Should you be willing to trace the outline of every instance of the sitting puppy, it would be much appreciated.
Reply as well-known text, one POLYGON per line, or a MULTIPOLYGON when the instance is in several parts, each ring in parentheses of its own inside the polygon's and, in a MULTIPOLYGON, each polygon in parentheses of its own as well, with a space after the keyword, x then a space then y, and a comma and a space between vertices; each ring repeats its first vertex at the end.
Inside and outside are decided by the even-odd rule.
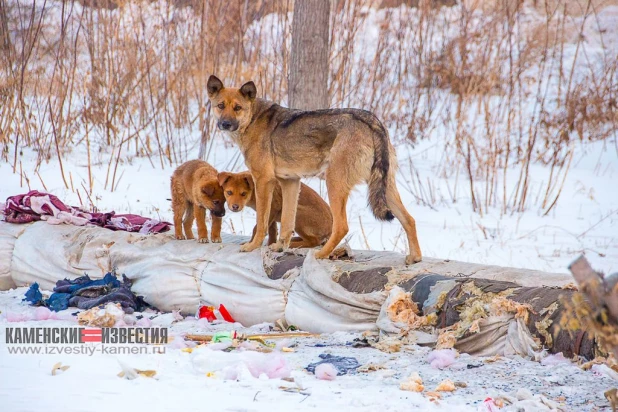
POLYGON ((211 232, 211 242, 220 243, 221 239, 220 235, 222 218, 225 214, 225 199, 223 191, 218 182, 216 169, 204 161, 198 160, 191 160, 178 167, 174 172, 171 179, 172 206, 174 217, 175 237, 180 240, 187 239, 194 239, 192 228, 194 217, 197 221, 198 233, 198 243, 208 243, 208 232, 205 221, 205 213, 206 209, 210 210, 212 222, 211 232), (183 225, 185 233, 184 237, 182 230, 183 225))
MULTIPOLYGON (((332 215, 328 204, 313 190, 305 184, 301 184, 294 230, 299 236, 291 239, 290 248, 309 248, 321 245, 330 237, 332 226, 332 215)), ((234 212, 239 212, 246 206, 256 210, 256 197, 254 191, 254 181, 249 171, 239 173, 222 172, 218 174, 218 181, 223 190, 229 209, 234 212)), ((282 200, 282 192, 280 187, 277 183, 274 190, 268 228, 268 245, 277 242, 277 222, 281 222, 282 200)), ((252 240, 257 228, 254 226, 252 240)))

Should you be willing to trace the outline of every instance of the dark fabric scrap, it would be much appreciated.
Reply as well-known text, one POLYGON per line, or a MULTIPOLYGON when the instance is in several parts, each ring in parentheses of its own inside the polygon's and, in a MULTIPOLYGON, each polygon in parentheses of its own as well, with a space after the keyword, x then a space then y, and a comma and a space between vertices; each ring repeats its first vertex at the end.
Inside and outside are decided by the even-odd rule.
POLYGON ((71 280, 66 279, 57 281, 53 294, 47 300, 43 299, 37 283, 33 284, 27 292, 23 300, 38 306, 47 306, 50 310, 58 312, 72 306, 81 309, 88 309, 109 303, 119 303, 126 313, 143 310, 150 307, 141 296, 136 296, 131 290, 131 281, 123 275, 122 283, 117 279, 115 271, 107 273, 102 279, 93 280, 87 275, 71 280))
POLYGON ((41 292, 40 292, 38 283, 34 282, 36 283, 32 284, 26 293, 24 299, 23 297, 22 301, 26 301, 30 303, 31 305, 35 306, 39 306, 43 304, 43 298, 41 292))
POLYGON ((329 363, 333 365, 338 371, 338 376, 344 375, 348 373, 355 373, 357 369, 360 365, 357 359, 352 357, 348 357, 336 356, 328 354, 320 354, 319 356, 322 360, 311 364, 307 366, 306 370, 311 373, 315 373, 315 369, 319 364, 329 363))

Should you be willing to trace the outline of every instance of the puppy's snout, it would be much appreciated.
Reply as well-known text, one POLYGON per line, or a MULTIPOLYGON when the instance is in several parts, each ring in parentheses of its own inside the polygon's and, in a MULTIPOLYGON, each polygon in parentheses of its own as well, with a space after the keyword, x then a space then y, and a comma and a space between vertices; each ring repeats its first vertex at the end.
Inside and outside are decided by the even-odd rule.
POLYGON ((223 210, 213 210, 212 213, 217 217, 221 217, 225 216, 225 209, 221 209, 223 210))
POLYGON ((236 212, 239 211, 239 205, 237 204, 232 204, 231 207, 232 211, 236 212))

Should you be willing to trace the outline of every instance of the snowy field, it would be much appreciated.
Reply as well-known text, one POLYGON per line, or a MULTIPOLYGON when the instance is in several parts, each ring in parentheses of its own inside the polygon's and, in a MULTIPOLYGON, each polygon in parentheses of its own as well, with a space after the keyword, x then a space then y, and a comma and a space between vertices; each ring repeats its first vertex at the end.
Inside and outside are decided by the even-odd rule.
MULTIPOLYGON (((260 369, 279 364, 293 380, 269 379, 264 374, 253 377, 243 360, 242 350, 225 353, 222 346, 195 348, 180 335, 234 329, 249 333, 268 332, 269 325, 210 324, 188 317, 180 321, 171 314, 144 313, 140 325, 168 326, 174 339, 165 347, 165 354, 123 355, 17 355, 8 353, 5 336, 0 337, 0 404, 3 411, 100 411, 138 409, 158 410, 285 411, 314 409, 368 411, 495 411, 485 399, 515 404, 510 410, 610 411, 602 392, 618 385, 618 374, 599 364, 585 371, 576 364, 553 356, 541 362, 516 358, 479 358, 461 354, 454 364, 439 370, 426 360, 431 349, 410 344, 397 353, 386 353, 373 348, 354 348, 349 344, 361 334, 338 333, 317 338, 297 338, 279 343, 272 354, 259 353, 245 347, 250 366, 260 369), (332 381, 319 380, 303 369, 323 353, 356 358, 361 365, 375 364, 375 370, 342 376, 332 381), (400 390, 400 384, 417 372, 427 389, 424 394, 400 390), (426 394, 447 378, 460 386, 436 400, 426 394), (139 376, 131 381, 116 376, 121 370, 156 370, 154 378, 139 376), (71 368, 53 377, 52 367, 59 362, 71 368), (293 351, 279 351, 284 345, 293 351)), ((439 107, 427 118, 429 132, 413 146, 401 129, 387 123, 399 160, 398 184, 402 199, 415 219, 423 256, 565 273, 569 264, 583 253, 595 268, 606 273, 618 272, 618 139, 615 129, 604 141, 572 135, 562 152, 573 151, 564 182, 558 203, 546 214, 542 204, 550 175, 556 183, 563 179, 538 161, 530 163, 528 196, 523 213, 490 205, 481 215, 471 207, 470 184, 460 158, 455 155, 454 96, 443 90, 435 92, 439 107)), ((45 116, 47 96, 35 96, 31 105, 41 112, 24 131, 43 136, 45 151, 19 146, 13 171, 14 141, 2 147, 8 161, 0 160, 0 203, 10 196, 36 190, 53 193, 70 206, 93 205, 100 211, 137 214, 172 222, 170 176, 179 163, 161 165, 166 155, 155 148, 145 157, 143 148, 132 150, 137 137, 119 151, 117 142, 106 146, 102 127, 76 125, 69 143, 61 149, 62 168, 53 147, 51 127, 45 116), (92 147, 85 148, 83 127, 91 129, 92 147)), ((581 24, 585 42, 576 65, 574 40, 564 46, 564 67, 573 67, 575 84, 589 69, 618 56, 618 6, 609 6, 584 25, 578 16, 568 21, 574 37, 581 24)), ((366 186, 359 186, 348 201, 349 235, 345 238, 352 248, 407 252, 406 240, 400 224, 377 222, 367 206, 366 186)), ((36 320, 35 310, 21 301, 27 288, 0 292, 0 329, 4 336, 8 327, 76 326, 75 310, 63 311, 56 320, 36 320)), ((206 160, 220 171, 245 171, 240 152, 217 132, 209 140, 206 160)), ((195 124, 189 127, 165 129, 164 141, 175 143, 175 156, 186 160, 198 158, 200 135, 195 124)), ((384 10, 370 13, 356 40, 356 60, 373 59, 377 49, 377 29, 387 14, 384 10)), ((226 212, 223 225, 224 232, 246 235, 252 233, 256 213, 247 209, 239 213, 226 212)), ((438 26, 429 49, 437 52, 459 29, 457 8, 443 10, 444 34, 438 26)), ((262 77, 275 77, 282 39, 276 31, 274 44, 258 41, 264 64, 262 77)), ((159 0, 146 7, 143 38, 155 40, 166 3, 159 0)), ((539 116, 535 93, 538 71, 534 64, 523 75, 530 93, 517 116, 539 116)), ((497 185, 506 198, 516 192, 521 170, 520 164, 511 164, 497 185)), ((480 114, 464 121, 463 127, 477 125, 469 132, 482 153, 488 146, 480 114)), ((368 87, 334 101, 366 108, 375 91, 368 87)), ((270 14, 248 28, 245 41, 262 33, 257 29, 282 19, 270 14)), ((50 40, 54 35, 61 2, 51 2, 54 11, 47 16, 50 40)), ((401 112, 410 113, 414 87, 403 87, 401 112)), ((119 139, 133 132, 138 115, 130 112, 122 120, 131 126, 118 132, 119 139)), ((518 24, 543 23, 543 18, 527 8, 518 24)), ((419 21, 415 9, 400 8, 400 21, 419 21)), ((316 178, 304 181, 326 198, 325 184, 316 178)), ((551 100, 561 98, 552 88, 556 78, 544 73, 551 100)), ((193 16, 185 10, 179 13, 179 27, 193 16)), ((503 112, 504 96, 488 100, 503 112)), ((516 136, 504 136, 504 124, 493 130, 504 141, 516 136)), ((188 111, 196 118, 200 108, 192 101, 188 111)), ((81 65, 88 67, 87 52, 78 53, 81 65)), ((81 89, 72 105, 81 104, 81 89)), ((484 179, 478 178, 476 190, 483 188, 484 179)), ((144 128, 143 135, 154 135, 152 128, 144 128)), ((88 80, 87 69, 76 73, 88 80)), ((131 12, 123 17, 131 22, 135 14, 131 12)), ((482 165, 477 165, 477 175, 483 175, 482 165)), ((473 114, 475 102, 466 109, 473 114)), ((550 104, 544 109, 555 115, 550 104)), ((499 114, 492 121, 503 122, 499 114)), ((129 316, 126 325, 137 320, 129 316)), ((156 43, 153 50, 166 46, 156 43)), ((196 33, 183 33, 188 39, 196 33)))
MULTIPOLYGON (((350 344, 361 334, 339 333, 313 338, 299 338, 270 341, 277 344, 272 353, 258 353, 249 347, 228 353, 223 351, 228 345, 219 343, 194 348, 195 344, 182 340, 181 333, 209 334, 232 328, 250 334, 267 332, 269 325, 264 324, 246 328, 228 324, 211 324, 191 317, 176 322, 171 314, 159 316, 145 311, 139 325, 169 327, 173 339, 162 354, 113 355, 96 352, 92 355, 59 354, 38 356, 9 354, 5 344, 0 349, 1 396, 4 411, 101 411, 134 409, 141 405, 151 411, 203 410, 240 411, 340 410, 373 411, 379 409, 391 411, 492 411, 483 402, 490 397, 497 403, 511 401, 511 411, 543 411, 547 410, 588 411, 609 410, 608 402, 603 398, 603 390, 616 385, 618 374, 605 366, 597 365, 586 371, 564 358, 549 355, 541 363, 520 358, 482 358, 462 354, 451 364, 440 370, 427 360, 431 349, 405 344, 400 352, 388 353, 372 348, 353 348, 350 344), (339 376, 332 381, 320 380, 303 369, 319 359, 322 353, 355 358, 361 366, 375 365, 369 371, 339 376), (400 390, 400 384, 414 373, 418 373, 425 387, 424 394, 400 390), (458 385, 454 392, 441 392, 441 399, 431 400, 429 394, 446 378, 458 385), (157 371, 153 378, 140 376, 132 380, 117 377, 118 373, 133 369, 157 371), (54 376, 51 371, 58 361, 70 368, 54 376)), ((4 315, 1 320, 3 335, 8 327, 76 326, 75 320, 15 322, 7 323, 5 315, 35 317, 34 309, 21 303, 26 287, 0 294, 0 307, 4 315)), ((61 319, 76 319, 70 314, 76 310, 71 308, 58 314, 61 319)), ((135 322, 136 313, 124 318, 135 322)))

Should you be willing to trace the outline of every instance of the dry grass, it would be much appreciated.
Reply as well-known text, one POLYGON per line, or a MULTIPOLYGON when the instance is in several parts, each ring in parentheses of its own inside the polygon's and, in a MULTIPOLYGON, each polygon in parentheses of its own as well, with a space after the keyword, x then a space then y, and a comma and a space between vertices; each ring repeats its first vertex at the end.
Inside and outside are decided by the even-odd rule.
MULTIPOLYGON (((547 214, 557 203, 573 154, 573 142, 616 138, 618 61, 608 54, 602 62, 593 59, 583 35, 586 25, 594 25, 600 11, 614 1, 527 0, 523 2, 484 2, 468 0, 453 8, 450 1, 413 0, 340 0, 334 2, 331 29, 331 69, 329 87, 332 107, 353 106, 375 111, 388 125, 399 144, 413 144, 420 139, 441 137, 445 158, 436 174, 455 180, 449 201, 468 198, 480 214, 495 206, 505 213, 521 212, 536 203, 547 214), (531 193, 530 170, 534 164, 548 165, 544 186, 531 193), (513 169, 519 172, 515 181, 507 180, 513 169)), ((252 78, 266 98, 286 103, 292 0, 228 1, 211 0, 129 1, 124 0, 38 1, 31 6, 16 1, 0 0, 0 143, 2 159, 20 173, 20 152, 25 146, 38 150, 39 162, 57 162, 62 172, 64 156, 77 148, 87 151, 89 181, 76 184, 92 195, 92 162, 103 157, 109 160, 105 188, 116 189, 123 162, 132 157, 147 157, 154 167, 167 167, 186 159, 199 143, 201 156, 206 156, 213 134, 205 85, 209 74, 216 73, 232 85, 252 78)), ((411 192, 424 204, 433 205, 439 201, 431 182, 423 182, 417 175, 408 177, 411 192)), ((71 178, 63 173, 67 188, 74 187, 71 178)))

